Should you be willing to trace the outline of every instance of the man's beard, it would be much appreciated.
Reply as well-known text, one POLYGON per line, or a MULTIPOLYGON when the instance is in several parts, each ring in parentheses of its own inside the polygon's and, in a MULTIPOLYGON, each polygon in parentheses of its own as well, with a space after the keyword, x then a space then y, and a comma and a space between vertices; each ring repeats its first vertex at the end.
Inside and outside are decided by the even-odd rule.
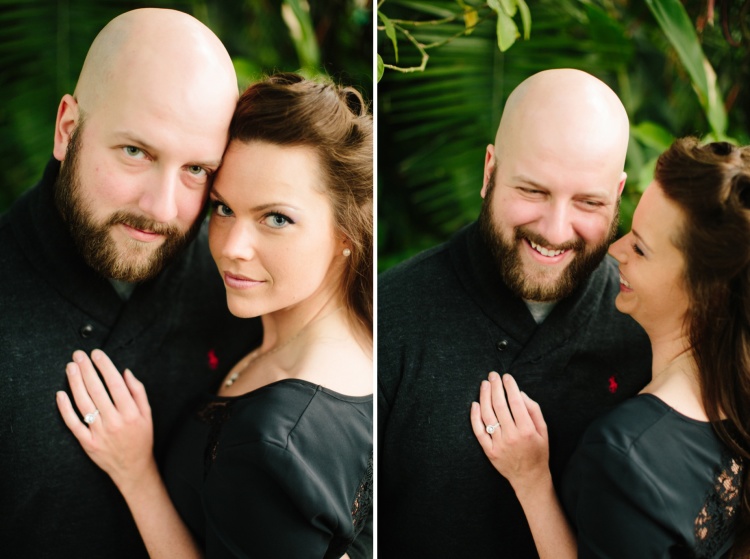
POLYGON ((67 148, 65 160, 61 167, 54 189, 55 201, 58 210, 68 227, 76 248, 87 264, 105 278, 131 282, 144 281, 155 277, 194 239, 201 227, 200 219, 188 230, 183 233, 176 226, 159 223, 141 215, 132 214, 122 210, 112 214, 102 223, 97 223, 81 192, 81 179, 78 175, 78 163, 81 147, 80 142, 84 124, 82 120, 73 132, 67 148), (118 224, 124 224, 136 229, 151 231, 164 236, 164 240, 160 246, 154 249, 147 244, 133 240, 117 245, 110 235, 111 228, 118 224))
POLYGON ((571 295, 576 288, 589 277, 606 255, 609 245, 616 237, 619 220, 619 199, 607 237, 601 244, 589 248, 581 237, 560 245, 554 246, 541 236, 522 226, 514 227, 514 238, 509 241, 505 239, 494 222, 492 211, 492 200, 495 183, 495 171, 488 180, 486 195, 481 210, 478 222, 480 234, 491 253, 503 281, 513 293, 524 300, 535 301, 556 301, 571 295), (540 280, 530 277, 524 270, 520 244, 525 239, 552 250, 575 250, 573 258, 556 280, 540 280))

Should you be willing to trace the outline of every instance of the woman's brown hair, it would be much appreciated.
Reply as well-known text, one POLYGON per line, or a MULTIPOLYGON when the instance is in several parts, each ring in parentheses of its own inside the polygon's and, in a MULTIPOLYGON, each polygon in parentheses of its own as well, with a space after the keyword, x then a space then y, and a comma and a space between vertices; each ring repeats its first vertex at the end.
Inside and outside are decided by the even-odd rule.
POLYGON ((372 118, 361 95, 354 88, 338 86, 328 82, 308 80, 296 74, 282 73, 271 76, 250 86, 240 97, 230 128, 230 140, 243 142, 262 141, 282 146, 304 146, 313 149, 318 156, 323 176, 323 183, 332 205, 336 227, 351 243, 351 252, 342 280, 347 309, 372 335, 373 329, 373 153, 372 118))
POLYGON ((740 506, 737 535, 732 557, 750 557, 750 484, 748 480, 750 461, 750 151, 724 142, 703 145, 695 138, 684 138, 676 141, 658 160, 654 178, 668 198, 677 204, 685 217, 684 226, 675 235, 674 241, 686 260, 685 281, 690 302, 686 322, 689 339, 698 367, 704 408, 718 435, 744 463, 741 488, 734 485, 724 490, 740 491, 740 506))

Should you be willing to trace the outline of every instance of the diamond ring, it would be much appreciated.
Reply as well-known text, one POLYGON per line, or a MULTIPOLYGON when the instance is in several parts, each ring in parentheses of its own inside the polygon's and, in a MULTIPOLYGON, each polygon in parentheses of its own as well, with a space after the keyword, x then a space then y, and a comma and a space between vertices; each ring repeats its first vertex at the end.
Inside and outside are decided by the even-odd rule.
POLYGON ((99 414, 99 410, 95 408, 94 412, 89 413, 84 416, 84 422, 88 424, 89 425, 93 424, 99 414))
POLYGON ((494 431, 498 429, 500 426, 499 421, 498 423, 494 423, 496 424, 486 426, 486 432, 491 435, 494 431))

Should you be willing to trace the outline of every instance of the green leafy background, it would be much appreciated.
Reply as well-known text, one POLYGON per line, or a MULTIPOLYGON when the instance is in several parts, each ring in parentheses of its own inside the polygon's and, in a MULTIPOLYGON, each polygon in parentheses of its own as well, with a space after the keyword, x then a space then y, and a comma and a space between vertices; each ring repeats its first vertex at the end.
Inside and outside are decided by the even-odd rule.
POLYGON ((687 135, 749 143, 750 61, 748 55, 750 0, 533 0, 491 0, 487 2, 464 0, 382 0, 378 6, 378 56, 381 76, 378 86, 378 252, 381 271, 423 249, 441 242, 478 215, 485 146, 493 141, 506 97, 519 82, 537 71, 558 67, 578 68, 590 72, 609 84, 620 96, 631 118, 631 135, 626 166, 629 178, 623 198, 621 230, 629 229, 633 210, 643 190, 651 180, 656 157, 677 137, 687 135))

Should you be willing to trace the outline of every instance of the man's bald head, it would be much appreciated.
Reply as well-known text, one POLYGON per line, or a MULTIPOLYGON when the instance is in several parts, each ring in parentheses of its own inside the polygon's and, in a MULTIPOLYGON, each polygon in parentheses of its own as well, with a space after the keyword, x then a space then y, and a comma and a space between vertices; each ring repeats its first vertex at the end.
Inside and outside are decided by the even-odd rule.
POLYGON ((213 96, 235 103, 238 96, 236 76, 231 59, 222 43, 210 29, 193 17, 185 13, 167 9, 145 8, 127 12, 115 18, 104 27, 92 43, 84 63, 75 91, 75 96, 84 111, 93 111, 113 91, 136 82, 170 91, 175 95, 198 84, 211 84, 213 96))
POLYGON ((516 147, 520 149, 532 149, 533 145, 543 150, 558 150, 568 147, 593 156, 606 153, 612 166, 623 170, 629 135, 629 123, 626 111, 617 95, 604 83, 590 74, 574 69, 553 69, 540 72, 523 81, 510 95, 505 106, 495 140, 495 157, 500 158, 506 152, 516 147))

